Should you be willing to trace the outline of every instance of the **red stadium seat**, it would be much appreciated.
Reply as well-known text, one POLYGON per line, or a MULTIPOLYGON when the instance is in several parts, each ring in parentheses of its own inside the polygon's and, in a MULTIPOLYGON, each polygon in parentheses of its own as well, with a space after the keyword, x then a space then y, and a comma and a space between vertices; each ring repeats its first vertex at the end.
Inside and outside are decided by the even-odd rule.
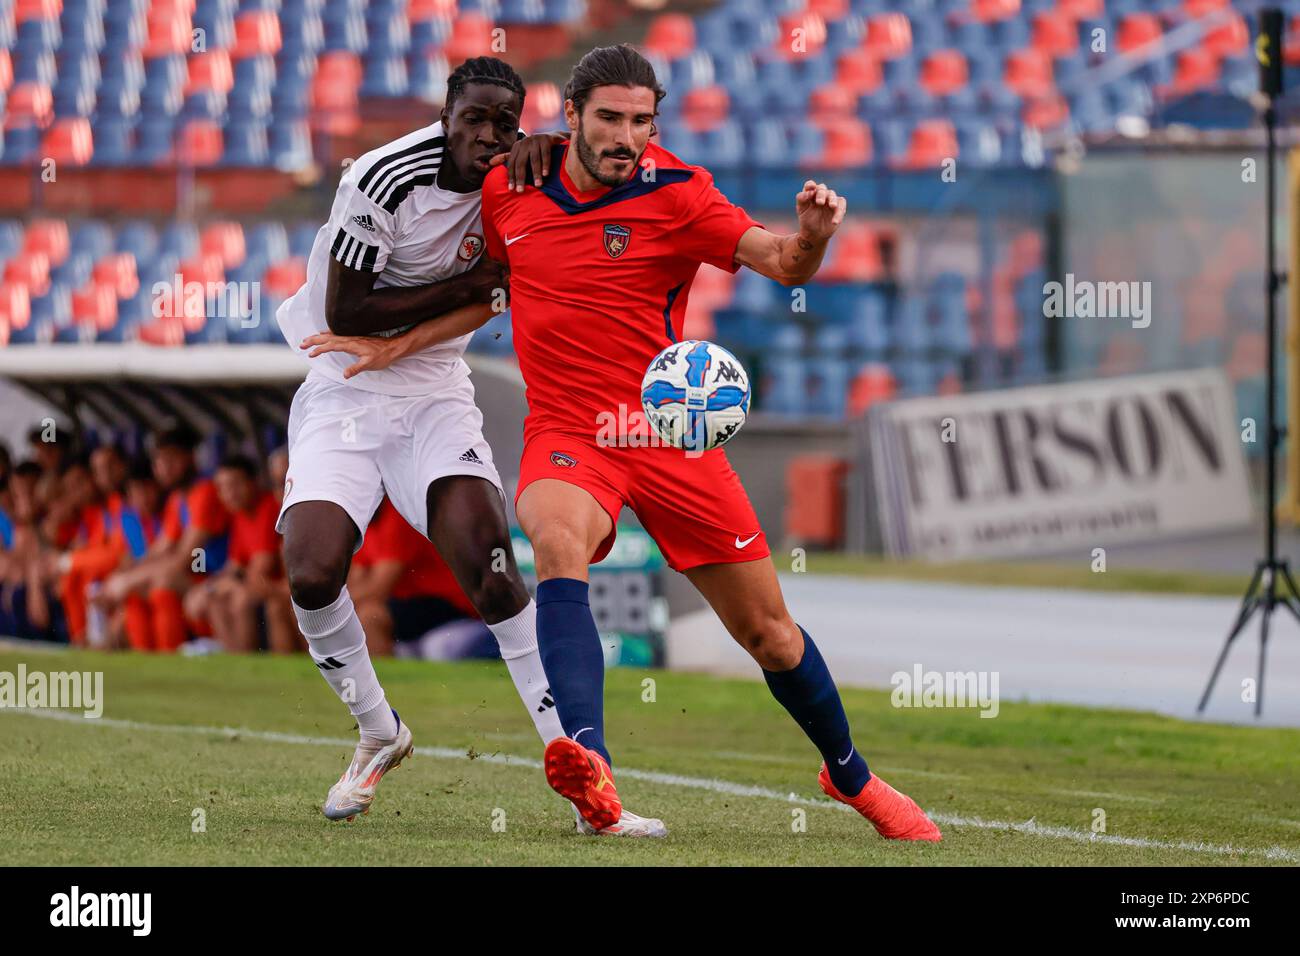
POLYGON ((161 318, 140 326, 137 333, 139 341, 146 344, 163 347, 175 347, 183 345, 185 341, 185 326, 175 318, 161 318))
POLYGON ((1233 13, 1229 19, 1208 30, 1201 45, 1212 54, 1219 58, 1246 51, 1250 46, 1250 34, 1245 19, 1239 14, 1233 13))
POLYGON ((883 82, 883 72, 879 58, 862 49, 848 50, 841 55, 837 63, 836 78, 838 83, 859 94, 870 93, 879 88, 883 82))
POLYGON ((150 0, 150 13, 155 14, 160 12, 169 11, 183 14, 187 16, 192 16, 197 6, 196 0, 150 0))
POLYGON ((854 117, 857 100, 857 95, 851 90, 835 82, 815 88, 808 97, 808 120, 820 126, 826 124, 833 125, 854 117))
POLYGON ((920 85, 934 96, 945 96, 965 87, 969 79, 968 65, 965 56, 957 50, 938 50, 927 57, 921 68, 920 85))
POLYGON ((869 165, 872 161, 874 149, 870 126, 854 117, 823 126, 824 149, 819 165, 829 169, 855 169, 869 165))
MULTIPOLYGON (((1290 19, 1284 39, 1284 59, 1286 64, 1294 66, 1300 63, 1300 16, 1295 16, 1290 19)), ((3 68, 3 64, 0 64, 0 72, 3 68)), ((4 85, 0 83, 0 90, 4 85)))
POLYGON ((693 51, 696 45, 694 22, 689 15, 678 13, 666 13, 658 16, 650 24, 643 45, 646 51, 657 54, 669 60, 680 58, 693 51))
POLYGON ((871 227, 863 224, 846 223, 841 226, 832 240, 827 253, 827 259, 819 273, 819 278, 828 281, 875 281, 885 277, 878 233, 871 227))
POLYGON ((1176 59, 1175 75, 1171 87, 1171 92, 1176 95, 1182 95, 1200 90, 1214 87, 1218 82, 1220 74, 1219 62, 1213 54, 1203 48, 1192 48, 1180 52, 1176 59))
POLYGON ((904 168, 915 169, 933 168, 941 165, 945 159, 957 159, 959 150, 956 133, 952 123, 945 119, 920 120, 913 129, 910 137, 908 153, 901 164, 904 168))
POLYGON ((5 263, 3 277, 5 284, 14 283, 24 286, 33 295, 38 297, 44 295, 48 292, 50 284, 49 272, 50 266, 49 258, 42 252, 28 252, 24 251, 12 257, 5 263))
POLYGON ((1032 45, 1052 57, 1064 56, 1074 52, 1078 47, 1078 33, 1074 20, 1068 15, 1056 10, 1040 12, 1032 20, 1032 45))
POLYGON ((14 13, 15 23, 19 24, 29 20, 58 20, 62 12, 62 0, 16 0, 14 7, 14 13))
POLYGON ((1057 0, 1056 6, 1057 10, 1075 20, 1099 18, 1105 14, 1105 5, 1104 0, 1057 0))
POLYGON ((1020 11, 1020 0, 973 0, 971 7, 971 14, 977 21, 986 22, 1005 20, 1018 15, 1020 11))
POLYGON ((226 94, 232 89, 234 81, 232 64, 228 50, 218 49, 191 55, 187 60, 188 74, 184 92, 186 96, 201 90, 213 90, 226 94))
POLYGON ((850 14, 850 5, 849 0, 806 0, 805 9, 810 13, 815 13, 819 15, 826 21, 837 21, 850 14))
POLYGON ((716 128, 728 117, 730 101, 726 88, 720 85, 691 89, 682 99, 681 116, 685 125, 695 133, 716 128))
POLYGON ((201 254, 178 264, 176 272, 181 291, 180 301, 172 301, 171 314, 164 318, 180 319, 186 331, 196 332, 202 329, 206 321, 207 304, 206 295, 212 284, 224 282, 225 274, 218 256, 201 254), (204 292, 200 295, 191 295, 188 286, 192 283, 197 284, 204 292))
POLYGON ((907 17, 900 13, 889 13, 872 18, 868 21, 865 42, 865 48, 880 59, 893 59, 910 51, 912 44, 911 24, 907 17))
POLYGON ((1231 0, 1184 0, 1183 9, 1187 16, 1193 18, 1200 18, 1212 12, 1226 9, 1231 6, 1231 0))
POLYGON ((850 385, 848 407, 850 416, 858 416, 864 413, 874 404, 892 399, 897 391, 897 383, 892 373, 884 363, 869 363, 855 376, 850 385))
POLYGON ((231 54, 236 60, 256 56, 272 56, 278 52, 282 42, 279 18, 275 12, 267 10, 256 10, 240 14, 235 20, 235 36, 231 54))
POLYGON ((31 81, 16 83, 9 92, 5 124, 6 129, 28 126, 47 127, 53 120, 53 96, 50 88, 47 84, 31 81))
POLYGON ((209 224, 200 234, 200 253, 205 256, 214 256, 221 262, 223 269, 227 270, 242 264, 246 255, 245 238, 242 225, 238 222, 220 221, 209 224))
POLYGON ((1022 110, 1022 121, 1026 126, 1041 130, 1050 130, 1058 128, 1069 119, 1068 105, 1064 98, 1056 94, 1026 101, 1022 110))
POLYGON ((101 331, 110 329, 116 324, 118 312, 118 298, 115 290, 112 286, 99 284, 92 280, 80 290, 73 291, 71 298, 72 315, 74 322, 90 325, 101 331))
POLYGON ((131 252, 112 254, 104 257, 95 264, 92 277, 96 283, 112 287, 118 299, 125 300, 134 297, 139 289, 139 281, 135 257, 131 252))
POLYGON ((1027 48, 1009 53, 1006 58, 1004 70, 1004 84, 1019 96, 1026 98, 1044 97, 1054 90, 1051 59, 1039 49, 1027 48))
POLYGON ((69 117, 56 120, 43 137, 42 144, 43 157, 52 159, 58 164, 77 166, 86 165, 91 160, 94 151, 92 130, 88 119, 83 117, 69 117))
POLYGON ((411 22, 436 18, 450 19, 456 16, 458 9, 457 0, 410 0, 408 7, 408 17, 411 22))
POLYGON ((449 63, 459 63, 466 59, 487 55, 495 55, 492 47, 493 35, 493 24, 491 20, 479 13, 465 13, 453 22, 452 34, 442 51, 449 63))
POLYGON ((1120 21, 1116 46, 1121 53, 1128 53, 1159 39, 1163 33, 1159 20, 1154 14, 1136 13, 1125 17, 1120 21))
POLYGON ((531 84, 527 88, 527 95, 521 120, 521 128, 530 133, 554 129, 563 125, 563 100, 561 91, 553 82, 531 84))
POLYGON ((362 76, 361 62, 355 54, 347 51, 331 51, 321 55, 312 84, 313 110, 310 123, 314 129, 332 135, 350 135, 359 129, 358 94, 362 76))
POLYGON ((306 258, 299 256, 292 256, 273 264, 266 271, 263 281, 269 291, 281 296, 287 297, 297 292, 306 281, 307 269, 306 258))
POLYGON ((26 328, 30 319, 30 293, 28 287, 20 281, 6 280, 0 283, 0 324, 3 328, 6 343, 8 333, 13 330, 26 328))
POLYGON ((6 92, 11 86, 13 82, 13 75, 12 60, 8 49, 0 46, 0 93, 6 92))
POLYGON ((148 35, 142 52, 146 58, 151 58, 175 54, 188 54, 192 48, 192 22, 188 13, 180 11, 163 10, 159 12, 151 12, 148 19, 148 35))
POLYGON ((773 52, 782 59, 794 60, 821 53, 825 45, 827 34, 825 21, 819 14, 806 12, 798 12, 782 15, 778 20, 778 34, 773 52))
POLYGON ((27 253, 38 253, 44 255, 49 266, 58 266, 66 260, 70 249, 70 239, 66 221, 62 219, 35 219, 29 223, 24 235, 23 251, 27 253))
POLYGON ((175 142, 175 160, 178 165, 193 167, 213 166, 219 162, 223 151, 223 136, 220 124, 210 120, 191 120, 180 129, 175 142))

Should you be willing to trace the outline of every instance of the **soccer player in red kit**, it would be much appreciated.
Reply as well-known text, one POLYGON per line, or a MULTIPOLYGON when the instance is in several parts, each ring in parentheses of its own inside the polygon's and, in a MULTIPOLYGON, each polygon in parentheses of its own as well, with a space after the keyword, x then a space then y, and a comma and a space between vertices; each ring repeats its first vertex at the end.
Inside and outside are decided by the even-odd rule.
POLYGON ((547 744, 544 761, 548 784, 576 805, 590 826, 600 829, 616 822, 621 811, 603 731, 603 653, 588 601, 588 566, 609 553, 621 507, 630 506, 674 569, 686 575, 711 605, 727 629, 760 665, 770 690, 822 753, 820 784, 829 795, 858 809, 886 838, 938 841, 941 832, 915 803, 872 774, 853 744, 837 689, 815 645, 786 609, 767 543, 744 489, 721 449, 695 454, 645 441, 639 386, 653 356, 680 339, 690 285, 702 261, 733 272, 743 265, 790 287, 814 276, 831 236, 845 215, 846 202, 824 185, 809 181, 795 198, 799 230, 784 237, 767 231, 720 194, 707 170, 683 162, 650 140, 662 91, 651 65, 630 45, 593 49, 574 68, 564 96, 571 141, 554 146, 539 178, 525 189, 518 152, 483 183, 482 216, 486 253, 508 266, 514 339, 529 408, 516 504, 518 520, 533 545, 537 577, 537 633, 542 662, 565 734, 547 744), (609 436, 609 422, 628 422, 630 435, 609 436))

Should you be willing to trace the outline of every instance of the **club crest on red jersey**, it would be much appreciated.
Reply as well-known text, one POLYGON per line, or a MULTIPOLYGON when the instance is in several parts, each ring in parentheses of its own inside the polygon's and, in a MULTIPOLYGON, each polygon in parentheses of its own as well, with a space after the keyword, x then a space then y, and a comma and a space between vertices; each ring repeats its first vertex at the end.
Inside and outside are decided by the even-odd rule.
POLYGON ((576 459, 559 452, 552 452, 550 458, 551 463, 558 467, 573 468, 578 463, 576 459))
POLYGON ((604 224, 603 239, 605 249, 611 258, 617 259, 625 252, 630 242, 631 231, 629 227, 615 224, 604 224))
POLYGON ((477 257, 481 252, 484 245, 484 241, 482 237, 476 234, 470 233, 465 236, 461 241, 458 252, 458 257, 464 261, 471 261, 477 257))

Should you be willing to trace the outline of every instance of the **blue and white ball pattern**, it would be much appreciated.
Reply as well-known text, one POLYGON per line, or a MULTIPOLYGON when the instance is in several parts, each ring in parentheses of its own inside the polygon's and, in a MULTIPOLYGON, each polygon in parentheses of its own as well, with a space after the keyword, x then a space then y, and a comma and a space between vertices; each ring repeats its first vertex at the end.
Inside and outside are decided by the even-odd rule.
POLYGON ((643 411, 655 432, 669 445, 691 451, 705 451, 720 447, 732 439, 746 421, 751 399, 748 374, 739 361, 726 349, 708 341, 688 340, 668 346, 652 360, 643 378, 641 395, 643 411))

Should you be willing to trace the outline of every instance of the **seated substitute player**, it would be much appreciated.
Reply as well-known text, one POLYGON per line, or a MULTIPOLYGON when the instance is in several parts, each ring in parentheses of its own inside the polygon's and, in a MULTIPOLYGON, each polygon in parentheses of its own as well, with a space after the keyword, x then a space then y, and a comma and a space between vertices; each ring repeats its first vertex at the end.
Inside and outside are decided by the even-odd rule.
POLYGON ((627 45, 592 50, 575 66, 566 89, 565 113, 573 141, 553 147, 549 173, 533 179, 536 190, 513 189, 505 171, 492 171, 483 185, 483 221, 488 254, 509 266, 515 346, 530 401, 516 511, 534 547, 537 572, 537 634, 545 670, 567 736, 551 741, 544 756, 547 779, 597 829, 617 821, 620 809, 603 733, 603 655, 588 601, 588 566, 610 552, 620 508, 630 506, 675 569, 685 574, 709 602, 731 634, 758 662, 770 689, 824 756, 818 782, 829 795, 859 810, 885 838, 939 841, 941 832, 914 802, 871 773, 855 747, 837 689, 815 643, 787 612, 765 538, 743 488, 721 448, 693 458, 680 449, 648 444, 642 435, 618 448, 596 440, 599 422, 632 420, 618 408, 640 410, 640 382, 652 357, 679 338, 690 285, 701 261, 735 272, 742 265, 790 287, 804 283, 816 273, 830 238, 846 214, 846 202, 823 184, 807 181, 795 199, 799 231, 785 236, 768 232, 718 192, 707 169, 690 165, 650 141, 662 89, 649 62, 627 45))
MULTIPOLYGON (((284 560, 295 613, 315 664, 358 721, 360 739, 351 764, 330 791, 323 810, 330 819, 348 819, 369 809, 379 779, 413 751, 411 732, 388 704, 367 650, 365 633, 345 584, 351 560, 384 493, 409 524, 432 541, 495 636, 520 696, 545 743, 564 734, 551 702, 535 636, 536 608, 514 564, 501 486, 462 355, 472 331, 492 315, 490 304, 506 284, 501 268, 483 258, 480 191, 492 159, 516 147, 525 91, 519 76, 500 59, 481 57, 465 61, 451 74, 440 121, 363 155, 342 176, 329 221, 315 237, 305 285, 281 307, 277 318, 288 342, 312 349, 310 372, 293 399, 289 424, 289 467, 278 528, 284 537, 284 560), (420 343, 420 324, 436 316, 465 325, 464 334, 412 352, 383 370, 358 371, 320 335, 383 336, 407 330, 407 343, 420 343), (492 567, 501 555, 507 564, 504 572, 492 567)), ((659 836, 662 823, 625 813, 617 833, 659 836)), ((551 136, 533 138, 549 148, 551 136)))

